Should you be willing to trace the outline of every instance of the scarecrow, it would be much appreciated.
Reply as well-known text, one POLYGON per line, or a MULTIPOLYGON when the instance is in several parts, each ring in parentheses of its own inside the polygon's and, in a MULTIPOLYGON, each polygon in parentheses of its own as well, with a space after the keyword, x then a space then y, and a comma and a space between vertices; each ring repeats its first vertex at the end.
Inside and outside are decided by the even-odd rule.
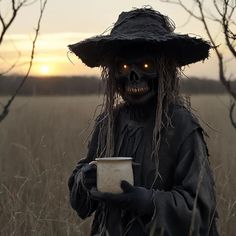
POLYGON ((174 24, 169 18, 154 10, 146 7, 121 13, 109 35, 102 35, 90 38, 75 44, 69 45, 69 49, 74 53, 89 67, 102 67, 102 77, 106 84, 103 110, 96 120, 94 131, 89 145, 87 157, 79 161, 69 180, 70 202, 72 207, 83 220, 95 212, 92 228, 91 235, 108 235, 112 236, 121 235, 162 235, 166 236, 185 235, 217 236, 216 223, 216 203, 214 189, 214 183, 209 165, 207 148, 203 136, 203 131, 196 118, 179 94, 179 82, 181 67, 207 58, 211 47, 209 43, 199 38, 174 33, 174 24), (123 192, 119 194, 99 192, 96 188, 96 169, 95 158, 108 157, 133 157, 134 186, 126 181, 120 181, 123 192))

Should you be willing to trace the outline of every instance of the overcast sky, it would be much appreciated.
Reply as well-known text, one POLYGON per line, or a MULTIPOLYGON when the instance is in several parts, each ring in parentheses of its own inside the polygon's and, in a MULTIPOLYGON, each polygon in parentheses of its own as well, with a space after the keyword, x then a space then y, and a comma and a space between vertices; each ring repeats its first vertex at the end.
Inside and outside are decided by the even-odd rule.
MULTIPOLYGON (((199 35, 206 39, 203 27, 193 19, 185 26, 188 17, 179 6, 162 3, 158 0, 151 0, 147 1, 139 0, 80 0, 49 0, 43 17, 39 39, 37 43, 37 50, 35 56, 35 63, 32 72, 36 76, 44 73, 50 75, 99 75, 99 69, 91 69, 82 64, 76 57, 70 54, 68 59, 68 52, 67 45, 101 33, 116 21, 120 12, 130 10, 134 7, 141 7, 145 5, 150 5, 156 10, 171 17, 176 24, 176 32, 186 34, 199 35)), ((36 25, 39 12, 39 3, 23 8, 8 32, 0 49, 0 59, 2 60, 0 70, 4 70, 13 63, 17 61, 18 66, 15 68, 15 72, 24 73, 26 69, 25 64, 29 59, 34 29, 36 25)), ((215 78, 217 77, 217 61, 212 51, 210 58, 203 63, 201 62, 191 65, 185 69, 185 73, 189 76, 193 76, 215 78)), ((9 0, 4 0, 0 2, 1 12, 7 17, 9 13, 9 0)), ((218 26, 213 26, 216 35, 220 30, 218 26)), ((186 0, 191 5, 192 7, 192 0, 186 0)), ((231 64, 231 72, 234 67, 231 64)), ((221 40, 220 36, 217 37, 221 40)))

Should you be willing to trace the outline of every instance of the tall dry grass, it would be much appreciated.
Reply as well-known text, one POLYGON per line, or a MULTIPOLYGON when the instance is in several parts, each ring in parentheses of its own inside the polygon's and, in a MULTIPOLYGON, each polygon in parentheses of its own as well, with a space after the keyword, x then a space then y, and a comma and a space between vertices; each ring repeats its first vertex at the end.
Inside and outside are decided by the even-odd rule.
POLYGON ((198 112, 202 119, 202 124, 210 137, 205 139, 207 141, 210 154, 210 160, 212 165, 212 169, 215 177, 218 205, 218 209, 220 217, 219 222, 219 230, 222 236, 232 236, 236 235, 236 176, 235 178, 236 170, 236 130, 231 127, 229 116, 229 108, 230 100, 225 96, 197 96, 192 98, 192 105, 198 112))
MULTIPOLYGON (((15 235, 44 235, 48 236, 61 235, 88 235, 89 221, 81 221, 71 209, 68 202, 67 179, 78 160, 86 154, 86 138, 91 129, 89 118, 92 119, 97 104, 101 103, 101 98, 95 97, 77 96, 79 97, 36 97, 18 98, 9 115, 0 125, 0 235, 4 236, 15 235)), ((235 235, 236 214, 236 180, 234 176, 236 169, 236 131, 231 128, 229 121, 227 107, 227 97, 203 96, 192 97, 192 104, 199 112, 204 121, 209 123, 215 130, 205 127, 211 137, 207 140, 211 154, 210 158, 217 185, 217 194, 220 217, 219 227, 222 235, 235 235)))

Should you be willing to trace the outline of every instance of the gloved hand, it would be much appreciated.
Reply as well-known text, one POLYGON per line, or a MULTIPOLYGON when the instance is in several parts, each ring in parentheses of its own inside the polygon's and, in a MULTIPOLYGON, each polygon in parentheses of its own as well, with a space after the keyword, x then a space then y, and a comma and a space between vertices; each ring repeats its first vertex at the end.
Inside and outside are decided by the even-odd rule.
POLYGON ((96 187, 97 179, 97 168, 96 164, 86 164, 88 163, 84 164, 80 171, 81 177, 81 182, 84 187, 88 190, 90 190, 94 187, 96 187))
POLYGON ((97 200, 101 200, 109 202, 109 203, 124 209, 133 211, 135 213, 141 216, 145 215, 149 215, 150 216, 153 214, 154 210, 154 204, 152 200, 152 196, 153 194, 152 190, 147 189, 143 187, 141 187, 133 186, 126 181, 121 181, 121 189, 122 187, 124 193, 118 194, 109 193, 105 193, 99 192, 96 188, 92 188, 90 192, 92 197, 93 198, 97 200))

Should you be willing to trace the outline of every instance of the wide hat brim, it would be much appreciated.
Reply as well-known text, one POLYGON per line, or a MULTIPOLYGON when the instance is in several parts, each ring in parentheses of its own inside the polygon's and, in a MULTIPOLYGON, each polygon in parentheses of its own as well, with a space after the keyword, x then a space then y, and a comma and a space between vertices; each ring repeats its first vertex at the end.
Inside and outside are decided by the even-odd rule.
POLYGON ((191 37, 188 35, 184 35, 173 33, 171 33, 167 35, 159 35, 156 38, 152 37, 138 37, 114 36, 112 35, 98 36, 90 38, 75 44, 72 44, 68 46, 71 51, 81 59, 83 63, 90 67, 96 67, 109 65, 109 64, 114 57, 119 54, 122 49, 136 46, 137 48, 144 47, 149 49, 158 56, 158 54, 164 53, 169 56, 176 60, 178 66, 183 66, 203 60, 209 57, 209 50, 211 47, 209 43, 201 38, 191 37))
POLYGON ((210 44, 206 41, 200 38, 174 33, 174 26, 172 20, 168 17, 150 8, 140 8, 142 9, 137 9, 127 12, 122 12, 119 16, 117 21, 111 31, 109 35, 101 35, 87 39, 75 44, 69 45, 69 49, 79 57, 87 66, 91 67, 108 66, 116 56, 122 56, 122 53, 130 52, 135 50, 150 53, 158 58, 158 56, 163 55, 173 58, 176 62, 178 66, 184 66, 207 58, 209 54, 210 44))

